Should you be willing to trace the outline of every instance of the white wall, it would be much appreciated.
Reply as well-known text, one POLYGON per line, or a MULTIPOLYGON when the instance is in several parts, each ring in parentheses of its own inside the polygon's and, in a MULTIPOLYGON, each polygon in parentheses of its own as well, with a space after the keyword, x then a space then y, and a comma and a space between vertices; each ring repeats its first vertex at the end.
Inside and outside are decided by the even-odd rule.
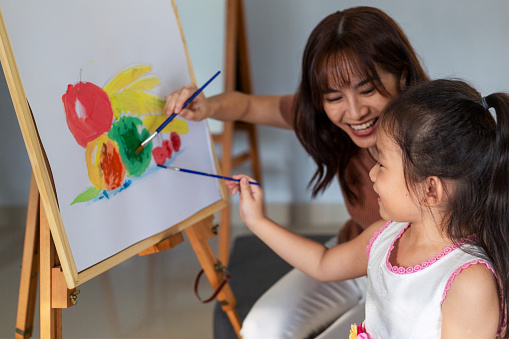
MULTIPOLYGON (((313 27, 324 17, 334 11, 354 6, 365 5, 378 7, 390 14, 404 29, 432 78, 443 77, 460 77, 469 81, 485 95, 495 91, 509 91, 509 38, 509 0, 446 0, 407 1, 393 0, 376 1, 346 0, 341 1, 323 0, 244 0, 248 33, 254 91, 258 94, 282 94, 294 92, 297 87, 300 71, 300 60, 306 40, 313 27)), ((310 202, 310 193, 306 186, 314 171, 314 164, 302 149, 292 132, 266 127, 259 127, 265 194, 268 203, 310 202)), ((202 83, 224 65, 218 65, 224 41, 214 42, 210 35, 219 33, 224 27, 224 20, 209 20, 224 11, 224 0, 178 0, 177 2, 198 83, 202 83), (194 38, 195 34, 203 38, 199 39, 194 38), (201 52, 201 45, 206 52, 201 52)), ((0 155, 0 206, 26 204, 31 171, 27 155, 2 73, 0 77, 0 141, 3 151, 0 155)), ((326 193, 313 201, 317 203, 338 203, 342 201, 336 182, 326 193)), ((205 93, 209 95, 219 90, 212 87, 205 93)), ((247 171, 245 167, 235 172, 247 171)))

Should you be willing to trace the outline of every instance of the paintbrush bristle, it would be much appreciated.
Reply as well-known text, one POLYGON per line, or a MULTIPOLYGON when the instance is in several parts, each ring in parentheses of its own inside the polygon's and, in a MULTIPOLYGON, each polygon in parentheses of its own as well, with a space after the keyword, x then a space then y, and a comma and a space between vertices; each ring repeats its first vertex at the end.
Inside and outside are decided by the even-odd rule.
POLYGON ((135 150, 135 153, 136 155, 140 153, 144 147, 141 145, 135 150))

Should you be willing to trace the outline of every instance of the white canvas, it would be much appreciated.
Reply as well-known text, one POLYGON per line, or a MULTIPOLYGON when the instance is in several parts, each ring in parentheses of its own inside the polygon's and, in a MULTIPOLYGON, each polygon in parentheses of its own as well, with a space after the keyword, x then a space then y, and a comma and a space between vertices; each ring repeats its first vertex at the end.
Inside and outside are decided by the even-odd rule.
MULTIPOLYGON (((90 83, 103 90, 120 73, 125 70, 142 69, 143 76, 137 77, 127 72, 134 82, 145 79, 159 79, 157 86, 141 89, 147 95, 164 100, 167 94, 191 82, 191 78, 184 46, 176 17, 170 0, 94 0, 64 1, 52 0, 38 1, 18 0, 14 1, 0 1, 0 6, 24 89, 36 123, 53 174, 60 211, 74 261, 79 272, 109 257, 138 242, 167 229, 221 199, 218 181, 210 178, 175 172, 157 167, 153 157, 141 175, 129 176, 127 171, 120 186, 111 190, 98 188, 93 185, 90 172, 96 173, 96 178, 106 178, 105 161, 107 153, 102 153, 99 161, 96 152, 111 150, 101 143, 87 159, 97 159, 87 168, 86 151, 90 144, 80 145, 70 126, 62 99, 70 85, 75 87, 79 83, 90 83), (77 202, 76 198, 88 189, 100 192, 95 198, 77 202)), ((181 141, 180 149, 163 163, 167 164, 215 174, 213 154, 206 122, 188 122, 177 118, 168 127, 174 128, 181 141)), ((113 125, 122 117, 132 116, 143 121, 151 114, 138 115, 123 110, 119 116, 113 118, 113 125)), ((156 136, 152 143, 151 148, 161 147, 164 140, 170 140, 170 132, 156 136)), ((122 144, 111 142, 110 146, 117 162, 122 144)), ((74 107, 78 116, 85 107, 77 102, 74 107)), ((111 139, 110 129, 105 133, 111 139)), ((78 92, 84 93, 83 85, 78 92)), ((211 70, 211 76, 217 71, 211 70)))

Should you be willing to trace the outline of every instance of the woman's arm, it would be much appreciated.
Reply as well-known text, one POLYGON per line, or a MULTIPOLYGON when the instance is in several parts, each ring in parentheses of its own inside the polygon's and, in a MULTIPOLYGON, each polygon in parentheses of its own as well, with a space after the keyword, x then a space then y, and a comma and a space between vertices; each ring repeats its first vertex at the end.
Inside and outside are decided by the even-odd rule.
POLYGON ((167 116, 174 112, 189 120, 199 121, 207 118, 211 118, 224 121, 234 121, 238 120, 251 123, 283 128, 291 128, 291 126, 283 119, 279 110, 279 102, 282 96, 256 96, 233 91, 206 98, 202 92, 183 110, 182 107, 189 97, 193 95, 197 88, 194 84, 182 88, 167 96, 165 110, 167 116))
POLYGON ((229 180, 227 184, 232 190, 232 195, 240 191, 240 212, 243 220, 251 231, 256 235, 281 257, 291 265, 317 280, 326 281, 346 280, 366 275, 368 259, 366 253, 366 247, 375 232, 383 226, 384 221, 378 221, 369 227, 355 239, 341 244, 329 249, 321 244, 291 232, 264 216, 263 211, 263 199, 261 187, 247 184, 248 177, 236 174, 233 178, 241 180, 240 184, 229 180))

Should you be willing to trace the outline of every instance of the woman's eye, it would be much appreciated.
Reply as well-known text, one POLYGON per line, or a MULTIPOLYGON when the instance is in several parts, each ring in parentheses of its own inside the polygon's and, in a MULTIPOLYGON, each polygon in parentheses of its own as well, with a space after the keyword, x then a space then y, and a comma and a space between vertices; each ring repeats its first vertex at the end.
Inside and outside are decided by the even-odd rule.
POLYGON ((361 93, 364 95, 373 93, 375 90, 375 88, 374 87, 370 87, 370 88, 363 90, 361 93))
POLYGON ((330 103, 333 102, 335 102, 340 100, 343 98, 340 96, 332 96, 330 97, 325 97, 325 100, 330 103))
POLYGON ((383 167, 383 165, 378 161, 377 163, 379 167, 383 167))

